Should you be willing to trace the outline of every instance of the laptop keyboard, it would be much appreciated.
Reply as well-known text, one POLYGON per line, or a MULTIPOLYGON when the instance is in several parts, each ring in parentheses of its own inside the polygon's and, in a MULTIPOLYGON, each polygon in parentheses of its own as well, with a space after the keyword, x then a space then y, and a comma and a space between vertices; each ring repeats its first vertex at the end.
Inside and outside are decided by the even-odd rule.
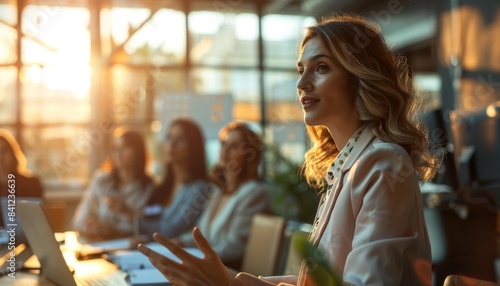
POLYGON ((124 286, 128 285, 125 279, 125 275, 123 272, 117 271, 116 272, 108 275, 100 276, 92 276, 76 277, 75 275, 75 280, 78 286, 117 286, 124 285, 124 286))
POLYGON ((125 278, 127 274, 125 272, 118 270, 116 266, 110 262, 103 259, 91 259, 93 260, 79 261, 75 266, 75 270, 74 278, 78 286, 115 286, 128 285, 125 278))

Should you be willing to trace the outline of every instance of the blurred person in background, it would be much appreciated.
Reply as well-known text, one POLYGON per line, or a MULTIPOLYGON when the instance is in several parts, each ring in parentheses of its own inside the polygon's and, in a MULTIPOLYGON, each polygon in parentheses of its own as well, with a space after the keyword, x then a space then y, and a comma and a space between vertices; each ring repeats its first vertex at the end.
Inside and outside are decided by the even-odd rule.
POLYGON ((203 134, 198 124, 191 120, 182 118, 173 120, 170 124, 164 146, 164 176, 162 182, 157 186, 144 211, 144 216, 141 220, 141 233, 145 233, 149 239, 154 232, 158 232, 167 237, 172 238, 192 229, 200 216, 212 192, 214 186, 209 182, 206 169, 205 148, 203 134))
MULTIPOLYGON (((219 134, 221 145, 220 158, 218 163, 211 172, 211 177, 217 186, 212 197, 197 224, 198 228, 206 235, 207 240, 220 257, 226 266, 236 269, 240 269, 254 214, 270 211, 269 206, 268 192, 260 177, 258 168, 262 157, 263 145, 262 139, 244 123, 235 121, 230 123, 222 128, 219 134)), ((192 239, 191 230, 174 240, 183 247, 195 247, 197 243, 192 239)))
POLYGON ((148 200, 154 189, 153 181, 146 173, 147 152, 143 137, 140 133, 133 131, 126 131, 115 137, 110 158, 95 175, 89 187, 84 194, 75 212, 73 219, 73 226, 86 241, 97 241, 129 236, 133 233, 133 227, 134 215, 138 215, 148 200))
MULTIPOLYGON (((27 160, 18 143, 11 133, 4 129, 0 129, 0 197, 6 197, 12 194, 17 198, 26 197, 43 197, 43 188, 39 178, 31 174, 31 173, 27 168, 27 160)), ((2 212, 0 212, 0 226, 3 226, 2 212)))

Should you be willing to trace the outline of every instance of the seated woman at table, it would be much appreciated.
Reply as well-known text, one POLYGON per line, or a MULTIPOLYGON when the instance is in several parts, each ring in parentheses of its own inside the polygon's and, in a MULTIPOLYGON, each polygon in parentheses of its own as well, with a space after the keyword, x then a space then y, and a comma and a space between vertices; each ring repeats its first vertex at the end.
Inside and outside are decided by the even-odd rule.
MULTIPOLYGON (((4 129, 0 129, 0 196, 5 197, 9 195, 13 195, 18 198, 25 197, 42 197, 43 193, 43 188, 38 177, 32 175, 27 169, 27 161, 17 141, 11 133, 4 129)), ((2 212, 0 210, 0 227, 3 226, 2 212)))
MULTIPOLYGON (((226 265, 234 269, 240 268, 246 244, 250 231, 253 215, 267 211, 269 206, 267 191, 259 176, 258 167, 262 156, 263 144, 261 138, 244 123, 240 122, 231 122, 220 130, 219 137, 221 143, 220 160, 211 173, 214 182, 218 185, 208 205, 197 223, 198 227, 206 236, 208 241, 226 265)), ((184 247, 195 247, 196 245, 190 231, 176 238, 176 242, 184 247)))
POLYGON ((95 241, 118 238, 128 236, 133 233, 133 217, 141 211, 153 191, 154 187, 152 179, 145 173, 147 152, 142 135, 134 131, 128 131, 115 138, 111 158, 107 163, 111 166, 108 172, 105 168, 96 174, 92 183, 83 196, 78 206, 73 219, 73 226, 83 238, 89 241, 95 241))
POLYGON ((141 233, 145 233, 149 239, 154 232, 158 232, 168 237, 172 238, 192 229, 200 216, 212 192, 214 186, 209 182, 206 171, 204 139, 198 124, 188 119, 176 119, 170 125, 164 145, 165 175, 162 182, 155 190, 146 208, 144 217, 141 221, 141 233))

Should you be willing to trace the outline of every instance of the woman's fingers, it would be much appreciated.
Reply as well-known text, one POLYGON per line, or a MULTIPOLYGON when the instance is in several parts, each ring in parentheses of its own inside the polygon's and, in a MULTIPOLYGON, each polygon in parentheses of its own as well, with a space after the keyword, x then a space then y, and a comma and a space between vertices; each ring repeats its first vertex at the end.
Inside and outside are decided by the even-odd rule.
POLYGON ((171 260, 164 256, 149 248, 143 244, 139 244, 137 248, 140 252, 148 257, 154 266, 158 268, 165 276, 172 275, 170 274, 181 270, 180 268, 180 264, 176 263, 175 261, 171 260))
POLYGON ((153 236, 154 240, 156 241, 168 249, 184 263, 185 263, 192 260, 192 259, 196 257, 194 256, 189 253, 176 243, 159 234, 160 233, 155 233, 153 236))
POLYGON ((172 241, 157 233, 153 235, 154 240, 161 244, 169 250, 183 262, 179 263, 168 258, 142 244, 138 246, 139 251, 148 257, 153 265, 168 279, 177 285, 228 285, 229 281, 233 278, 199 230, 197 227, 193 231, 193 237, 199 248, 205 255, 205 259, 200 259, 190 254, 172 241))
POLYGON ((211 260, 219 259, 217 254, 210 245, 199 229, 198 227, 195 227, 192 234, 195 242, 200 250, 204 253, 206 259, 211 260))

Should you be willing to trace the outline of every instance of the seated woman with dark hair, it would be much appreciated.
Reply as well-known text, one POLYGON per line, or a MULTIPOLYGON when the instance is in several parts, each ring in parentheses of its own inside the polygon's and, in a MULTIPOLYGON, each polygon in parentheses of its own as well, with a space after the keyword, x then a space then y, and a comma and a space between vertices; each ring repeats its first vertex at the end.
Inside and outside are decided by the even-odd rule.
POLYGON ((133 231, 133 216, 138 215, 148 200, 154 188, 152 179, 145 173, 147 153, 143 138, 139 132, 128 131, 115 138, 113 149, 110 162, 111 170, 107 172, 99 172, 95 177, 89 188, 83 196, 73 218, 73 225, 83 238, 89 241, 95 241, 123 237, 131 235, 133 231))
POLYGON ((213 186, 208 179, 206 171, 204 139, 200 128, 195 122, 189 119, 176 119, 170 125, 164 145, 165 175, 162 181, 151 197, 145 212, 145 216, 141 221, 141 233, 147 233, 149 239, 154 232, 158 232, 168 237, 175 237, 193 228, 212 193, 213 186))
MULTIPOLYGON (((42 197, 43 193, 43 188, 38 178, 30 173, 27 169, 27 161, 16 139, 6 130, 0 128, 0 196, 8 196, 14 190, 14 194, 17 198, 24 197, 42 197), (10 183, 9 181, 14 182, 14 184, 10 183)), ((3 225, 2 212, 0 212, 0 226, 3 225)))
MULTIPOLYGON (((235 269, 240 268, 246 244, 250 231, 252 220, 254 215, 268 210, 269 204, 267 191, 259 176, 258 169, 262 154, 263 146, 262 139, 245 124, 240 122, 232 122, 221 129, 219 136, 222 146, 220 153, 220 161, 212 171, 212 178, 219 188, 216 188, 212 197, 197 224, 199 229, 203 231, 209 243, 221 258, 225 265, 235 269)), ((184 247, 192 247, 196 246, 190 231, 174 240, 184 247)))

